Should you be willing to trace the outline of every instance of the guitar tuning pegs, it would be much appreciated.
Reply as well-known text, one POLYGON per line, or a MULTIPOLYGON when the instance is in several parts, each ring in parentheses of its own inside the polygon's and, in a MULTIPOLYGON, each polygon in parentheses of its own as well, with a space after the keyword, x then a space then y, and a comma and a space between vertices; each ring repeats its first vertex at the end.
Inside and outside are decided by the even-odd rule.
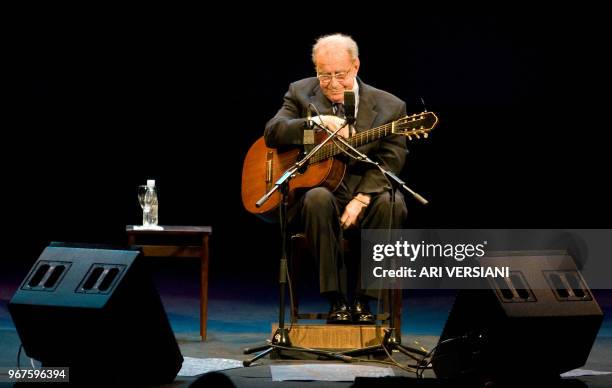
POLYGON ((415 137, 418 139, 420 139, 420 137, 418 133, 415 133, 415 137))
POLYGON ((428 138, 428 134, 426 131, 424 134, 423 132, 423 136, 426 140, 428 138))

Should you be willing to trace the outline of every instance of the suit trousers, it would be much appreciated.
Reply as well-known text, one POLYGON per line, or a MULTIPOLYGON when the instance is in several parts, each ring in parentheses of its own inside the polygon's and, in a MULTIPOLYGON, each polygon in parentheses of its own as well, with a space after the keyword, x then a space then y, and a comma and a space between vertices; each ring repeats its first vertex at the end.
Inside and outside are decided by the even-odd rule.
MULTIPOLYGON (((347 268, 342 243, 345 231, 341 228, 340 219, 345 207, 354 196, 344 180, 333 193, 328 188, 319 187, 311 189, 305 193, 297 204, 298 208, 290 223, 299 225, 304 232, 310 252, 318 263, 319 271, 320 293, 339 292, 347 296, 347 268)), ((395 191, 395 202, 392 206, 390 190, 377 194, 373 194, 369 206, 364 210, 359 226, 364 229, 397 229, 402 227, 406 218, 407 210, 402 193, 395 191)), ((356 293, 373 297, 378 296, 378 290, 363 290, 358 273, 356 293)), ((360 267, 358 262, 356 268, 360 267)))

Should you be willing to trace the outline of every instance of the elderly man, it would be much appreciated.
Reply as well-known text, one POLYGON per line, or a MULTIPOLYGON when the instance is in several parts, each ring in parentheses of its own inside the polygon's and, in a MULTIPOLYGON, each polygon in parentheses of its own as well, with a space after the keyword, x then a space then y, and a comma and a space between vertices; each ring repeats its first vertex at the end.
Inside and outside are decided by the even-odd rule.
MULTIPOLYGON (((323 187, 312 188, 304 194, 296 204, 298 210, 293 212, 292 223, 300 225, 305 234, 310 251, 319 264, 320 291, 330 302, 328 323, 349 323, 372 324, 375 320, 367 302, 376 295, 372 290, 362 289, 358 280, 353 304, 349 306, 347 302, 346 270, 342 246, 343 230, 358 227, 371 229, 400 228, 406 218, 407 210, 401 193, 396 192, 394 205, 392 206, 389 183, 376 167, 370 164, 348 159, 346 173, 339 185, 333 192, 323 187)), ((311 102, 322 113, 318 120, 334 131, 345 121, 340 118, 345 91, 355 91, 356 116, 355 129, 357 133, 398 119, 406 115, 406 105, 402 100, 386 92, 367 85, 357 77, 360 66, 357 43, 350 37, 339 33, 318 38, 312 50, 312 56, 317 76, 303 79, 292 83, 284 97, 284 103, 278 112, 266 125, 264 137, 268 147, 302 146, 308 106, 311 102)), ((406 153, 406 141, 403 136, 392 135, 360 147, 360 151, 396 174, 400 173, 404 165, 406 153)), ((338 133, 346 138, 349 134, 346 126, 338 133)))

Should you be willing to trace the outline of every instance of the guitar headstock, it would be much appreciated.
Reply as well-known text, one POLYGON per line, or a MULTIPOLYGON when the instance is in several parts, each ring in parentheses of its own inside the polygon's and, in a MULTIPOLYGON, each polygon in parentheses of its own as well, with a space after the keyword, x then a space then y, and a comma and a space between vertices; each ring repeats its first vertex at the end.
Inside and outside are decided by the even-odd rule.
POLYGON ((432 112, 423 112, 421 113, 405 117, 393 122, 391 130, 393 134, 405 135, 410 140, 412 140, 412 136, 419 138, 422 136, 427 139, 429 132, 438 124, 438 117, 432 112))

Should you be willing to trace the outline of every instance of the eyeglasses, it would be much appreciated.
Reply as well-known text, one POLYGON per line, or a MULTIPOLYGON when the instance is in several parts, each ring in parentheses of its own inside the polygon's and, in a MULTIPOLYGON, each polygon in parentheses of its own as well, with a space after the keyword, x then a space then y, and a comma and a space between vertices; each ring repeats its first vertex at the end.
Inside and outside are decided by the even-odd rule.
POLYGON ((348 78, 348 77, 351 70, 350 68, 349 70, 332 73, 319 73, 318 72, 317 77, 322 84, 326 84, 330 83, 333 78, 337 79, 340 83, 341 82, 348 78))

